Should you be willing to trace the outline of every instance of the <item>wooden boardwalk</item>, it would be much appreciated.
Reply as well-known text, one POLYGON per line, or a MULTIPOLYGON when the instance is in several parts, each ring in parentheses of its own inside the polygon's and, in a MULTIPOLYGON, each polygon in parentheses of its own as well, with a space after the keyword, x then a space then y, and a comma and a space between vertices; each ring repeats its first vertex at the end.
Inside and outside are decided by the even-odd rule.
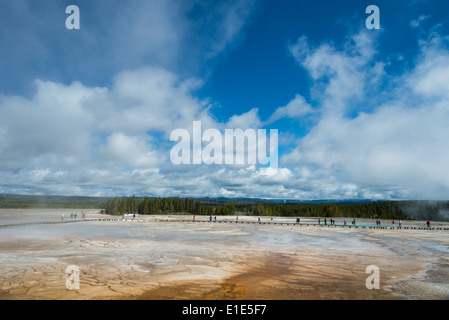
POLYGON ((411 225, 401 226, 389 226, 361 225, 344 224, 304 223, 285 222, 273 221, 259 221, 237 220, 221 220, 211 221, 207 219, 162 219, 120 218, 91 218, 87 219, 83 218, 76 219, 69 218, 59 221, 26 222, 20 223, 0 225, 0 228, 45 224, 61 224, 83 222, 126 222, 141 223, 158 222, 165 223, 163 222, 194 223, 218 223, 239 224, 280 225, 304 227, 333 228, 364 229, 380 229, 413 230, 438 230, 449 231, 449 226, 442 226, 432 227, 411 225))
POLYGON ((191 219, 159 219, 155 220, 151 219, 138 219, 140 218, 132 219, 114 219, 108 218, 104 219, 100 219, 87 219, 83 221, 98 221, 133 222, 171 222, 194 223, 218 223, 241 224, 249 224, 272 225, 282 225, 304 227, 340 228, 367 229, 386 229, 409 230, 449 230, 449 226, 445 227, 438 227, 416 226, 377 226, 357 225, 331 224, 305 223, 260 221, 234 220, 223 220, 211 221, 207 220, 191 219))

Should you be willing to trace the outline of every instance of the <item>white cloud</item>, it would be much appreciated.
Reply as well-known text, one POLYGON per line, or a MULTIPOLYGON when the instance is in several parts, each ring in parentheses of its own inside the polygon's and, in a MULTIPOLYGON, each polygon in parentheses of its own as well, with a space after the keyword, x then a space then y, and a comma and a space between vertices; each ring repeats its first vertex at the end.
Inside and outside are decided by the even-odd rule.
POLYGON ((151 150, 151 146, 145 141, 145 137, 129 136, 119 133, 114 133, 107 138, 106 145, 100 146, 99 152, 102 157, 104 157, 104 162, 108 163, 109 159, 113 159, 111 166, 114 167, 114 161, 118 162, 120 166, 127 166, 131 168, 149 168, 156 167, 167 159, 155 150, 151 150))
MULTIPOLYGON (((0 100, 1 117, 0 122, 0 192, 104 195, 137 194, 196 196, 221 196, 225 195, 281 197, 282 184, 286 182, 289 170, 279 169, 281 174, 262 177, 257 167, 249 165, 231 165, 217 171, 214 165, 173 166, 169 161, 169 150, 173 145, 168 138, 171 131, 176 128, 184 128, 191 132, 192 120, 202 120, 203 129, 212 127, 218 129, 259 127, 261 122, 256 108, 240 115, 235 115, 226 123, 219 123, 212 117, 207 101, 201 101, 191 94, 202 84, 195 79, 181 79, 175 74, 160 68, 146 68, 124 71, 116 76, 110 88, 87 87, 78 82, 68 85, 40 80, 36 80, 36 93, 30 98, 3 95, 0 100), (261 183, 265 185, 263 192, 257 187, 261 183)), ((250 145, 251 150, 257 145, 250 145)))
MULTIPOLYGON (((382 95, 384 100, 371 110, 359 113, 354 117, 348 117, 343 113, 337 113, 327 107, 328 99, 323 100, 321 106, 323 114, 318 124, 303 138, 299 140, 295 149, 281 159, 281 164, 289 164, 295 166, 309 186, 308 193, 313 197, 319 197, 321 192, 339 198, 349 197, 438 199, 445 198, 449 189, 449 169, 446 163, 449 158, 449 130, 446 124, 449 120, 448 72, 448 52, 441 46, 435 46, 434 38, 431 42, 423 42, 422 53, 415 68, 389 84, 389 95, 382 95)), ((352 101, 371 104, 370 97, 360 96, 360 91, 368 81, 368 72, 362 73, 358 68, 368 68, 372 60, 374 51, 366 50, 372 55, 354 56, 350 55, 351 50, 338 53, 326 43, 315 50, 310 50, 300 59, 316 81, 323 77, 331 78, 321 89, 329 96, 345 103, 341 106, 350 110, 352 101), (345 90, 343 95, 333 88, 345 90), (320 62, 328 61, 323 68, 320 62), (341 63, 339 67, 332 66, 337 62, 341 63)), ((381 81, 388 81, 387 77, 380 76, 381 81)))
POLYGON ((108 155, 108 159, 115 160, 124 164, 138 167, 155 165, 161 163, 160 157, 148 142, 153 138, 147 132, 158 132, 165 137, 176 127, 191 126, 192 121, 198 118, 211 122, 206 106, 191 95, 190 91, 197 87, 193 79, 181 80, 174 74, 158 68, 145 68, 139 70, 123 72, 117 76, 111 88, 90 88, 76 82, 68 86, 52 82, 36 80, 36 94, 30 99, 13 96, 3 96, 0 101, 2 116, 0 120, 1 138, 0 170, 13 170, 34 166, 65 167, 94 163, 99 152, 101 156, 108 155))
POLYGON ((375 54, 374 41, 373 37, 367 32, 363 30, 362 31, 348 39, 343 51, 337 50, 333 44, 325 42, 316 48, 313 48, 309 45, 306 37, 300 37, 294 44, 290 46, 290 51, 300 65, 308 72, 314 83, 311 91, 313 99, 320 102, 321 106, 326 115, 333 116, 343 114, 350 111, 354 101, 360 101, 366 93, 365 86, 366 80, 370 78, 370 85, 373 85, 372 80, 377 78, 382 72, 382 64, 377 64, 374 68, 370 65, 372 56, 375 54))
POLYGON ((57 155, 60 160, 67 160, 74 155, 77 159, 84 151, 86 145, 90 143, 91 135, 91 128, 94 124, 94 120, 83 107, 83 103, 94 95, 103 91, 98 88, 87 88, 78 83, 67 86, 37 80, 36 85, 36 95, 30 100, 21 97, 11 96, 3 96, 0 100, 0 108, 2 115, 0 119, 0 126, 3 132, 3 147, 0 154, 1 169, 8 168, 14 170, 34 162, 40 155, 57 155))
POLYGON ((253 109, 240 115, 234 115, 230 118, 225 127, 230 129, 234 129, 238 128, 244 130, 248 128, 260 128, 262 123, 258 114, 258 110, 257 108, 253 108, 253 109))
POLYGON ((303 96, 297 94, 294 99, 290 101, 287 105, 282 107, 278 107, 275 111, 270 117, 264 124, 268 125, 280 119, 284 118, 288 118, 297 119, 302 117, 316 112, 309 103, 308 104, 303 96))
POLYGON ((431 17, 430 15, 421 15, 416 19, 411 21, 410 25, 412 28, 416 28, 420 26, 422 23, 424 21, 431 17))
POLYGON ((416 93, 421 94, 427 97, 442 98, 449 98, 449 51, 443 49, 439 46, 424 44, 423 54, 419 63, 414 71, 410 76, 408 81, 409 85, 416 93))
POLYGON ((117 131, 132 132, 142 134, 149 130, 157 130, 167 133, 176 128, 190 126, 192 120, 207 107, 206 102, 200 101, 191 95, 191 91, 196 90, 201 83, 195 79, 181 79, 175 74, 160 68, 145 68, 129 71, 123 71, 115 77, 112 88, 89 102, 92 107, 96 109, 98 125, 102 130, 112 132, 117 131))
POLYGON ((214 30, 211 44, 206 54, 207 57, 213 57, 222 52, 227 46, 238 38, 248 18, 251 14, 256 2, 255 0, 244 0, 240 1, 227 1, 219 3, 216 10, 207 21, 209 25, 209 29, 211 20, 219 22, 214 30))

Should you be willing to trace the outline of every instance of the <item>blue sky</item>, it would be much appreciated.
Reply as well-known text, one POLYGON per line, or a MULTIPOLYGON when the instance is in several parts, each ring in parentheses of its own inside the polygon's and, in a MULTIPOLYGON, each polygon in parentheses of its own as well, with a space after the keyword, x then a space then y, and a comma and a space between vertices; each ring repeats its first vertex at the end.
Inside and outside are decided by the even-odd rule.
POLYGON ((81 195, 117 195, 251 197, 286 199, 361 198, 384 199, 447 199, 449 188, 449 128, 449 5, 447 1, 291 1, 248 0, 220 1, 115 1, 85 0, 61 1, 3 0, 0 4, 0 113, 0 193, 81 195), (173 165, 169 158, 171 148, 170 133, 177 128, 191 129, 193 120, 201 120, 204 126, 221 130, 237 127, 275 129, 279 130, 279 169, 264 175, 259 165, 173 165), (80 8, 80 30, 67 30, 65 8, 73 3, 80 8), (380 8, 380 30, 365 28, 366 7, 373 4, 380 8))

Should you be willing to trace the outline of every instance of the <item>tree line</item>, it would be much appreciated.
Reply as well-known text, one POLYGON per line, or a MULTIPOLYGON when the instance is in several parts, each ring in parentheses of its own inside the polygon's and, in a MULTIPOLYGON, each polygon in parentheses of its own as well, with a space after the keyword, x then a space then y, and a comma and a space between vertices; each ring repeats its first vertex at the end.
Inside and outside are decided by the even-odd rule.
POLYGON ((360 218, 393 219, 412 219, 440 221, 449 220, 449 201, 373 201, 361 203, 300 203, 270 204, 260 203, 250 206, 246 205, 243 209, 250 214, 259 215, 286 216, 317 217, 337 217, 360 218))
POLYGON ((208 204, 196 199, 184 198, 160 198, 162 197, 154 198, 144 197, 139 199, 134 196, 130 197, 116 197, 108 199, 105 206, 104 211, 106 214, 121 215, 129 213, 146 214, 166 214, 173 213, 204 215, 233 215, 236 211, 236 206, 232 203, 212 204, 214 205, 208 204))
POLYGON ((376 201, 360 203, 277 203, 273 202, 228 200, 221 201, 217 200, 207 200, 173 197, 156 198, 144 197, 139 198, 133 197, 119 197, 109 198, 104 207, 104 213, 115 215, 122 215, 127 213, 148 214, 183 214, 206 215, 233 215, 240 214, 258 216, 312 217, 337 217, 360 218, 393 219, 449 220, 449 201, 376 201))

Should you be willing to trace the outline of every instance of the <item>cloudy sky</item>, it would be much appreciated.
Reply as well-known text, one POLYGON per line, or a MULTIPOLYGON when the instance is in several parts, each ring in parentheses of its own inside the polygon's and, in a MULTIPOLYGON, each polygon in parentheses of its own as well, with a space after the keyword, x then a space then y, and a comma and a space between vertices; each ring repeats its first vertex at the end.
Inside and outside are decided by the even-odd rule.
POLYGON ((449 199, 449 4, 446 0, 342 1, 251 0, 217 1, 195 0, 69 0, 0 0, 0 193, 108 196, 134 195, 196 197, 249 197, 287 199, 449 199), (262 165, 174 165, 170 160, 170 151, 176 143, 170 140, 170 133, 179 127, 192 131, 192 121, 201 121, 203 128, 277 129, 279 134, 279 168, 270 170, 262 165), (364 10, 373 3, 380 8, 380 29, 367 30, 365 20, 370 16, 364 10), (80 11, 80 29, 66 29, 66 6, 77 5, 80 11))

